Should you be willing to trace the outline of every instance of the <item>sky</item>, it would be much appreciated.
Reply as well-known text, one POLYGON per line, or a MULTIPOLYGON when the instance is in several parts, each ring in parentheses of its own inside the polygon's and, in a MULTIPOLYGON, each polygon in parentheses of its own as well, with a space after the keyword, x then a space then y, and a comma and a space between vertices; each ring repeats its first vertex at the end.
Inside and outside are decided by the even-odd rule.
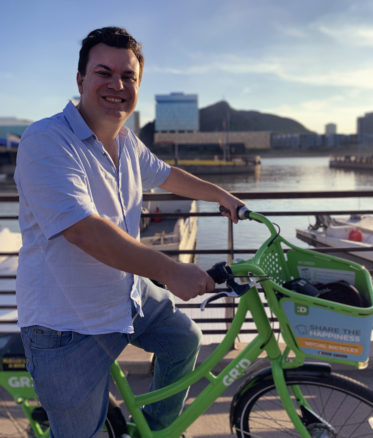
POLYGON ((356 118, 373 111, 373 0, 99 0, 0 0, 0 52, 1 56, 0 77, 0 117, 14 116, 35 121, 61 111, 69 99, 77 95, 76 76, 79 49, 82 40, 92 29, 113 25, 126 28, 143 46, 145 65, 137 107, 142 125, 155 119, 155 95, 179 92, 198 94, 199 109, 225 99, 235 110, 252 110, 293 118, 310 130, 323 134, 326 123, 336 123, 338 133, 349 134, 356 133, 356 118))

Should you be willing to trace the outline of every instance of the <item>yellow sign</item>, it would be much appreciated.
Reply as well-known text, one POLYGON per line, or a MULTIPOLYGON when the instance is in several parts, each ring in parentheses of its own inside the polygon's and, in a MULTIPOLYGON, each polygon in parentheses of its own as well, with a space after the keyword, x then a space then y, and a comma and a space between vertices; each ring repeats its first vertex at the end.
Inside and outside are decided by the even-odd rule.
POLYGON ((26 369, 26 359, 24 358, 20 358, 8 357, 2 359, 2 362, 4 370, 15 369, 13 370, 20 369, 26 369))
POLYGON ((361 355, 363 351, 363 345, 357 344, 342 343, 333 341, 316 339, 313 338, 297 337, 298 342, 301 347, 319 350, 328 351, 336 353, 340 353, 354 355, 361 355))

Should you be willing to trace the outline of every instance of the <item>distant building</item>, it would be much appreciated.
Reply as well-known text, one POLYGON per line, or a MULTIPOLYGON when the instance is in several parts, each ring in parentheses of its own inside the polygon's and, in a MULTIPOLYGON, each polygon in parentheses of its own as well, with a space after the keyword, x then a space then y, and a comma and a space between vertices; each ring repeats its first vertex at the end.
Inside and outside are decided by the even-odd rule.
POLYGON ((283 133, 279 134, 275 133, 277 134, 272 134, 271 141, 271 147, 274 149, 285 149, 289 148, 298 149, 310 149, 320 147, 322 146, 322 136, 314 133, 303 133, 301 134, 297 133, 285 134, 283 133))
POLYGON ((199 120, 198 99, 198 95, 194 94, 185 94, 181 92, 178 92, 167 95, 156 95, 156 108, 155 131, 158 132, 191 132, 199 130, 199 120))
POLYGON ((333 123, 329 123, 325 125, 325 135, 333 135, 337 134, 337 125, 333 123))
POLYGON ((208 132, 201 132, 175 132, 173 133, 155 132, 154 143, 160 145, 178 145, 183 151, 184 155, 192 154, 197 155, 203 151, 207 154, 209 150, 211 155, 222 155, 224 147, 229 147, 230 153, 234 153, 243 155, 248 151, 255 149, 270 149, 271 143, 271 133, 268 131, 251 131, 241 132, 235 131, 229 133, 229 139, 224 131, 208 132))
POLYGON ((15 117, 0 117, 0 146, 16 146, 20 137, 26 129, 32 122, 32 121, 24 119, 19 119, 15 117))
POLYGON ((357 121, 357 128, 358 142, 361 144, 373 144, 373 113, 367 113, 363 116, 358 118, 357 121))
POLYGON ((337 125, 333 123, 330 123, 325 125, 325 146, 328 147, 333 147, 338 145, 337 126, 337 125))
POLYGON ((136 135, 139 135, 140 129, 140 115, 139 111, 134 111, 128 119, 126 120, 125 125, 127 127, 133 131, 136 135))

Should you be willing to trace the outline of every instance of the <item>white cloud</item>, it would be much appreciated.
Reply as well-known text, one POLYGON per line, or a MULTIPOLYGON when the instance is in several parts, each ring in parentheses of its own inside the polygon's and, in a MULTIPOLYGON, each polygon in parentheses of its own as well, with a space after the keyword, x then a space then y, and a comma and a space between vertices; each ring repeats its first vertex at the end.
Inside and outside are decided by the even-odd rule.
POLYGON ((308 59, 292 58, 270 58, 259 61, 252 59, 240 60, 227 56, 225 62, 218 62, 214 61, 209 63, 189 66, 182 68, 159 67, 157 66, 149 67, 150 72, 166 74, 181 75, 194 75, 213 74, 217 72, 222 72, 235 75, 256 74, 272 74, 283 80, 316 86, 345 87, 351 87, 359 89, 373 89, 373 64, 362 67, 348 63, 341 65, 327 65, 324 63, 317 64, 308 59))
POLYGON ((337 123, 337 128, 339 133, 348 134, 356 133, 357 116, 364 114, 367 108, 359 102, 351 102, 348 97, 346 98, 339 95, 335 95, 322 99, 312 99, 303 101, 298 104, 290 105, 280 105, 276 107, 271 107, 270 112, 286 117, 290 117, 304 124, 306 128, 313 130, 319 133, 324 133, 325 124, 330 123, 337 123))
POLYGON ((347 24, 345 25, 338 23, 330 23, 326 24, 320 24, 317 29, 322 33, 332 38, 340 44, 343 44, 347 46, 372 47, 373 45, 373 29, 372 27, 347 24))

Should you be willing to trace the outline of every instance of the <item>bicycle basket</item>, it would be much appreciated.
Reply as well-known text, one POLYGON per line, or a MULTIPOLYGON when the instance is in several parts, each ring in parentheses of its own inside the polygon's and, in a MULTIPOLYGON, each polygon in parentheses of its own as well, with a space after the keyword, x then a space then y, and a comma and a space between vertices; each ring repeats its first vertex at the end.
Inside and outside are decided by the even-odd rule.
POLYGON ((278 319, 283 337, 296 353, 315 358, 361 366, 361 362, 367 362, 369 355, 373 318, 373 294, 371 277, 365 268, 347 260, 323 254, 310 250, 298 248, 279 236, 272 244, 257 253, 255 262, 271 279, 265 288, 267 299, 278 319), (298 293, 282 287, 285 282, 300 277, 314 284, 344 280, 358 289, 367 307, 355 307, 298 293))

